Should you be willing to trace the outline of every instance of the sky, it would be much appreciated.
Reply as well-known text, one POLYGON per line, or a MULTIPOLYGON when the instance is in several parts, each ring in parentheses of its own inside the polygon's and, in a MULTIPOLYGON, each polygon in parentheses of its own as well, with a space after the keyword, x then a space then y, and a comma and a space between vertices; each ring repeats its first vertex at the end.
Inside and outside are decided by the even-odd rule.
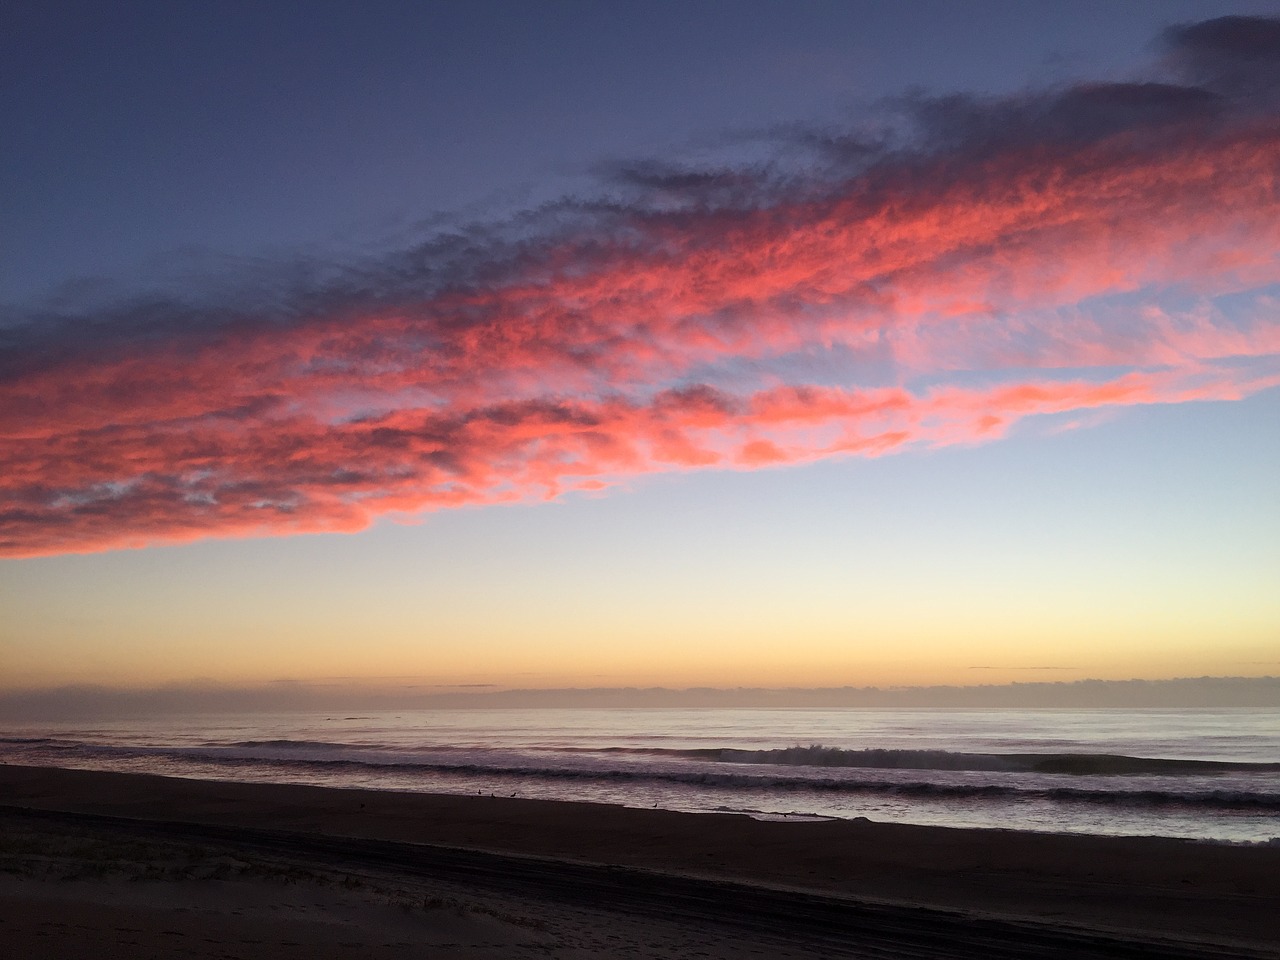
POLYGON ((88 685, 128 688, 191 684, 424 690, 644 686, 888 686, 1280 674, 1280 10, 1275 3, 468 3, 42 3, 7 3, 0 17, 0 641, 0 693, 88 685))

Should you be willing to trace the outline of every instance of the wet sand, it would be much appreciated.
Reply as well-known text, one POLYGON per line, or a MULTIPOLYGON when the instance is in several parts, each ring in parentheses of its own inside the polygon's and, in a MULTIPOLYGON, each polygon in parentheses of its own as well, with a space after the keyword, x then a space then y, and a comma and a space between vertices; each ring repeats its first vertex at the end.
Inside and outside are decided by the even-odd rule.
POLYGON ((0 765, 0 935, 30 956, 276 957, 745 956, 1057 957, 1084 956, 1280 957, 1280 846, 1241 847, 1158 838, 1103 838, 922 827, 854 821, 792 822, 507 798, 428 795, 205 781, 0 765))

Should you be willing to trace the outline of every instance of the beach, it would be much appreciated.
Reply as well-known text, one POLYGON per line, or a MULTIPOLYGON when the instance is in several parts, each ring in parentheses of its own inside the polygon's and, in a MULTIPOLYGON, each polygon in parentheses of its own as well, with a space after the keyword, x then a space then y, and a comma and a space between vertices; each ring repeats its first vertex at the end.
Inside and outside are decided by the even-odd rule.
POLYGON ((853 820, 792 821, 490 796, 456 796, 213 781, 0 765, 0 805, 4 827, 2 934, 32 956, 100 956, 115 936, 115 956, 195 957, 356 956, 747 956, 1121 956, 1280 957, 1280 847, 1219 844, 1153 837, 1108 837, 932 827, 853 820))

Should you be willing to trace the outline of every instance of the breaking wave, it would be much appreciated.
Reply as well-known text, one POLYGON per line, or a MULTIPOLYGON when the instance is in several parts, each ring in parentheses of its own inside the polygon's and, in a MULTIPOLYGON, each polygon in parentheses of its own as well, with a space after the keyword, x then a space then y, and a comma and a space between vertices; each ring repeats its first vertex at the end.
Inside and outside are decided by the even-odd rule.
MULTIPOLYGON (((942 782, 920 778, 886 779, 822 773, 822 768, 970 771, 1020 774, 1079 773, 1181 774, 1191 771, 1276 771, 1280 764, 1160 760, 1104 755, 993 755, 950 753, 945 751, 843 750, 815 747, 760 751, 731 750, 691 751, 661 750, 629 751, 714 762, 682 770, 679 763, 664 767, 573 766, 504 762, 484 751, 466 750, 467 760, 416 759, 403 749, 379 758, 379 749, 320 741, 264 740, 214 746, 149 748, 78 744, 84 758, 198 763, 226 769, 294 771, 311 775, 356 774, 363 778, 386 776, 430 780, 528 781, 681 786, 718 791, 767 791, 771 793, 880 796, 948 801, 1043 801, 1121 808, 1180 808, 1205 812, 1280 813, 1280 793, 1262 783, 1255 789, 1193 789, 1184 781, 1127 787, 1122 779, 1113 787, 1073 786, 1036 779, 1030 782, 942 782), (716 761, 728 764, 788 766, 786 772, 717 769, 716 761)), ((0 738, 0 743, 19 747, 68 749, 73 743, 41 738, 0 738)), ((447 755, 447 751, 433 747, 430 753, 447 755)))

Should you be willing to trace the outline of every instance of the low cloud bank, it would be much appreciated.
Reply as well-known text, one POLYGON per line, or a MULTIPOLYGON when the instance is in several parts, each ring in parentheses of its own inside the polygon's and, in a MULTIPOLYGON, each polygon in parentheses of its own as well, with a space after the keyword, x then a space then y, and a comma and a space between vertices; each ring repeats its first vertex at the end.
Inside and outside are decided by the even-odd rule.
POLYGON ((209 685, 175 685, 141 690, 123 690, 100 687, 69 687, 0 693, 0 719, 15 721, 79 720, 159 715, 312 711, 332 711, 336 721, 356 711, 365 712, 420 709, 650 707, 655 708, 754 707, 885 708, 971 707, 976 708, 1280 708, 1280 677, 1202 677, 1161 680, 1109 680, 969 686, 793 688, 615 688, 477 691, 443 687, 430 692, 387 685, 376 689, 298 684, 240 687, 209 685))

